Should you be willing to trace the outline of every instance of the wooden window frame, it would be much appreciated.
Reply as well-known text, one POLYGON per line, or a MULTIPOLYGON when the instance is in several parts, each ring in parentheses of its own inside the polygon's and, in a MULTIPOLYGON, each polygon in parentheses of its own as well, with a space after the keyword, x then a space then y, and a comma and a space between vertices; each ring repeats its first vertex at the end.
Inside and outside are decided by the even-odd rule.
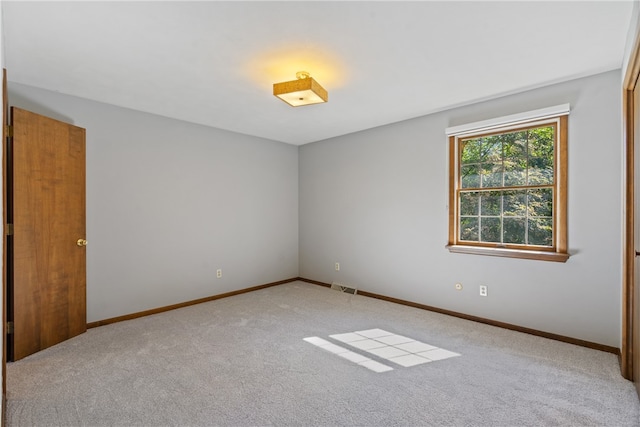
MULTIPOLYGON (((567 175, 568 133, 568 117, 569 105, 565 105, 478 123, 446 129, 449 136, 449 226, 447 247, 450 252, 559 262, 565 262, 569 259, 567 236, 567 195, 568 179, 567 175), (553 245, 549 247, 510 244, 506 245, 491 243, 460 241, 459 236, 459 196, 461 187, 460 172, 461 141, 477 137, 513 132, 544 126, 552 123, 556 128, 554 146, 554 182, 552 186, 554 192, 553 209, 553 245)), ((514 186, 514 189, 527 188, 514 186)))

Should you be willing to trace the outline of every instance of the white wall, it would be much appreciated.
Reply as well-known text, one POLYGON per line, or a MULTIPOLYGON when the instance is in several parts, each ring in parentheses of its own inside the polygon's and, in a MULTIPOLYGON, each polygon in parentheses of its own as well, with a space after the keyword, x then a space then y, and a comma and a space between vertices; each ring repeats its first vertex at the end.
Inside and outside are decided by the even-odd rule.
POLYGON ((624 53, 623 60, 621 68, 624 76, 628 67, 635 44, 640 28, 640 4, 638 0, 634 0, 633 5, 627 37, 624 53))
POLYGON ((99 320, 297 276, 328 282, 338 280, 377 293, 616 347, 620 345, 622 169, 620 72, 616 71, 535 90, 308 145, 298 147, 190 124, 15 84, 9 84, 10 103, 87 128, 88 322, 99 320), (572 104, 569 128, 569 245, 573 255, 566 264, 449 253, 444 247, 447 240, 447 150, 446 127, 564 103, 572 104), (477 288, 481 284, 489 285, 489 298, 479 298, 477 288), (214 278, 217 267, 225 270, 223 279, 214 278), (464 284, 463 292, 453 289, 456 282, 464 284), (334 272, 334 262, 341 262, 341 272, 334 272))
POLYGON ((77 98, 22 85, 9 83, 10 105, 28 109, 87 129, 87 321, 95 321, 155 308, 298 276, 298 150, 295 146, 205 127, 77 98), (216 279, 217 268, 223 268, 223 278, 216 279))
POLYGON ((612 346, 620 347, 621 285, 621 244, 622 170, 620 71, 614 71, 332 139, 302 146, 300 150, 300 276, 325 282, 339 281, 372 292, 450 310, 612 346), (446 127, 567 103, 571 103, 572 111, 569 120, 569 245, 572 256, 567 263, 561 263, 449 253, 446 248, 448 224, 447 208, 448 171, 446 127), (489 297, 478 297, 479 284, 489 285, 489 297), (464 285, 462 292, 454 289, 456 281, 464 285), (341 271, 334 271, 334 262, 341 262, 341 271))

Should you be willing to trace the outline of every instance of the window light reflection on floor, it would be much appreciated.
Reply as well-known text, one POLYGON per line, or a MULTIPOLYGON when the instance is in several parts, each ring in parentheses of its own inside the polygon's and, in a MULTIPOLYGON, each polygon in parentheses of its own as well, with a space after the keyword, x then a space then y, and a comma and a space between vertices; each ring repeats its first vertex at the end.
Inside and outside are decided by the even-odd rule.
MULTIPOLYGON (((366 352, 383 359, 404 367, 409 367, 460 356, 460 354, 440 348, 403 336, 391 333, 381 329, 370 329, 368 330, 358 331, 339 334, 329 335, 331 339, 341 342, 356 349, 366 352)), ((394 369, 390 366, 380 363, 361 354, 318 337, 307 337, 305 341, 376 372, 386 372, 394 369)))

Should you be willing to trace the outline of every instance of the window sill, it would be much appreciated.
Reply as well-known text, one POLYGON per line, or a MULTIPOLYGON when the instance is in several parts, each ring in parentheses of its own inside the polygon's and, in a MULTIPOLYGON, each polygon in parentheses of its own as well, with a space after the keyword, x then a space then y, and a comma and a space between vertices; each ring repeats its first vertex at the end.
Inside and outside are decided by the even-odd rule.
POLYGON ((482 247, 455 245, 447 245, 446 247, 450 252, 455 253, 474 254, 479 255, 505 257, 514 258, 529 259, 545 261, 561 262, 563 263, 567 261, 570 255, 566 253, 526 250, 482 247))

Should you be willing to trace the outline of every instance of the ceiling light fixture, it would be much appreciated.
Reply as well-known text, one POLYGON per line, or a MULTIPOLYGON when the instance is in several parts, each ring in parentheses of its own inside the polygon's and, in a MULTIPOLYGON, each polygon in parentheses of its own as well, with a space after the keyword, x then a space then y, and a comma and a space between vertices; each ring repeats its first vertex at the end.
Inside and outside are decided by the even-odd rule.
POLYGON ((273 94, 290 105, 295 107, 300 106, 328 102, 328 92, 317 82, 311 78, 309 72, 301 71, 296 73, 297 80, 273 84, 273 94))

